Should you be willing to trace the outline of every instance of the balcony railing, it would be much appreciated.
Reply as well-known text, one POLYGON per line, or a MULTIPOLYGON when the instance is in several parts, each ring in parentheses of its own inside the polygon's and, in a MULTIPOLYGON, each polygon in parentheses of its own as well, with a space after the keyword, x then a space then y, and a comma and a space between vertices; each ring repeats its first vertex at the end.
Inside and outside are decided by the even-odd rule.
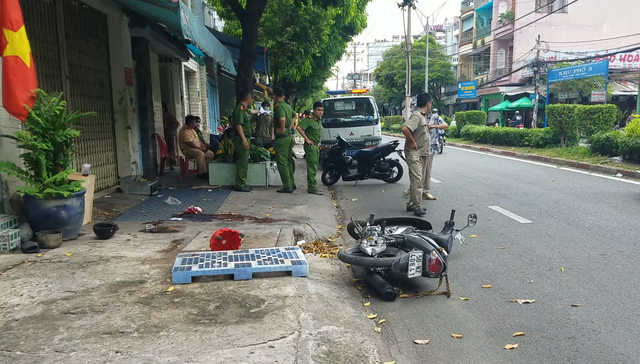
POLYGON ((472 41, 474 37, 474 29, 470 29, 460 34, 460 42, 461 44, 468 43, 472 41))
POLYGON ((481 37, 485 37, 490 35, 491 34, 492 26, 490 22, 486 27, 477 29, 476 33, 476 37, 480 38, 481 37))
POLYGON ((474 8, 474 1, 472 0, 463 0, 461 3, 461 13, 463 13, 469 10, 475 9, 474 8))

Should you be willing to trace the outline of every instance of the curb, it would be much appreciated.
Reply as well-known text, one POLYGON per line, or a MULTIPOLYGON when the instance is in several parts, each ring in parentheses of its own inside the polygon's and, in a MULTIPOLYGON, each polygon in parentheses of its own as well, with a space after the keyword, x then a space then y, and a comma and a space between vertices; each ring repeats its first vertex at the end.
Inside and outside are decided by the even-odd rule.
MULTIPOLYGON (((542 156, 499 149, 465 144, 452 143, 448 142, 447 145, 450 146, 478 151, 530 160, 551 164, 566 166, 578 169, 605 174, 614 175, 620 174, 626 177, 640 180, 640 171, 634 171, 586 163, 558 158, 542 156)), ((394 135, 394 134, 383 133, 383 135, 392 137, 405 138, 402 136, 394 135)))

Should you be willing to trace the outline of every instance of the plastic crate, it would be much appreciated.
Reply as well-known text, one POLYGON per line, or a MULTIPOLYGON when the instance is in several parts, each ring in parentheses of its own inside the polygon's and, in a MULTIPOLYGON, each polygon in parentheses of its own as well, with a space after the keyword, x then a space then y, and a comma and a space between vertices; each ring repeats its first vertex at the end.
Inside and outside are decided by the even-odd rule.
POLYGON ((158 193, 159 189, 159 185, 157 180, 151 181, 146 180, 141 177, 137 176, 131 176, 127 177, 119 178, 119 184, 121 189, 124 194, 130 194, 152 196, 158 193))
POLYGON ((18 217, 16 216, 10 215, 0 214, 0 230, 13 229, 17 229, 19 226, 18 217))
POLYGON ((6 252, 14 250, 20 246, 20 229, 6 229, 0 231, 0 251, 6 252))

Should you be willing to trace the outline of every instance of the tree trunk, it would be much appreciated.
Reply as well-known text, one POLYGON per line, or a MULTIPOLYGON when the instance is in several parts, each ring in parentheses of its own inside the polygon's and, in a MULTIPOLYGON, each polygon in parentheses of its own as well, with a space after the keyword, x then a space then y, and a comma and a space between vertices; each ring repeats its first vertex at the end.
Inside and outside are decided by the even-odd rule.
POLYGON ((253 91, 254 85, 253 72, 256 59, 255 51, 258 41, 258 33, 260 22, 265 10, 268 0, 248 0, 242 16, 237 16, 240 20, 242 28, 242 42, 240 50, 236 80, 236 96, 239 100, 240 93, 247 90, 253 91))

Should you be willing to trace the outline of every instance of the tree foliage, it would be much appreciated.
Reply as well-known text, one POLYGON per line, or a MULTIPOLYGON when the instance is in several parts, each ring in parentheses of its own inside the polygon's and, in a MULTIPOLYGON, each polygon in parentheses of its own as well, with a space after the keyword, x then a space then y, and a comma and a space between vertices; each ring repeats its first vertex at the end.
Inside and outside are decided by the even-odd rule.
MULTIPOLYGON (((270 62, 274 85, 282 86, 290 96, 292 106, 302 107, 323 88, 324 84, 331 74, 331 68, 343 56, 348 43, 356 35, 367 27, 366 6, 370 0, 269 0, 260 21, 258 36, 259 44, 270 49, 270 62)), ((223 4, 234 0, 209 0, 226 21, 224 32, 237 37, 243 36, 245 24, 239 20, 236 14, 223 4)))
MULTIPOLYGON (((406 69, 406 54, 404 44, 399 44, 393 46, 383 54, 383 61, 375 70, 374 75, 376 82, 375 93, 381 98, 380 102, 395 105, 401 105, 405 97, 406 69)), ((440 91, 442 87, 456 82, 450 60, 441 49, 433 36, 429 36, 429 80, 428 91, 434 100, 434 107, 442 108, 440 91)), ((411 94, 415 95, 424 92, 426 57, 426 36, 413 43, 412 47, 411 78, 411 94)))

